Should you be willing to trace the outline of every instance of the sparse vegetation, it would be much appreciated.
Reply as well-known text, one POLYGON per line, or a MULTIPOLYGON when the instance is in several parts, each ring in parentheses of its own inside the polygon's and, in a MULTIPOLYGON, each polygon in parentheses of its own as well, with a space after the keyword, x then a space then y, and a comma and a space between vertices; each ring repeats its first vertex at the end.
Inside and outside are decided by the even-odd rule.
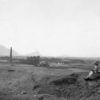
MULTIPOLYGON (((27 64, 26 62, 21 64, 19 63, 14 63, 13 67, 12 65, 11 67, 10 64, 6 63, 0 63, 0 100, 42 100, 99 100, 100 94, 100 83, 99 79, 98 82, 90 82, 90 83, 85 81, 84 78, 87 74, 87 71, 92 68, 92 60, 83 60, 83 62, 79 60, 74 60, 70 61, 69 58, 66 64, 63 64, 57 68, 58 64, 59 65, 56 61, 55 63, 55 66, 51 67, 43 67, 45 66, 39 67, 33 66, 33 57, 30 57, 25 60, 29 61, 27 64), (89 64, 90 62, 90 66, 89 64), (75 62, 72 62, 73 61, 75 62), (63 66, 64 65, 64 68, 63 66)), ((36 66, 39 62, 40 61, 46 61, 45 58, 44 60, 43 58, 36 61, 36 66)), ((48 63, 52 63, 52 61, 50 62, 47 60, 48 63)), ((18 60, 21 61, 21 59, 18 60)), ((14 60, 15 62, 15 59, 14 60)))

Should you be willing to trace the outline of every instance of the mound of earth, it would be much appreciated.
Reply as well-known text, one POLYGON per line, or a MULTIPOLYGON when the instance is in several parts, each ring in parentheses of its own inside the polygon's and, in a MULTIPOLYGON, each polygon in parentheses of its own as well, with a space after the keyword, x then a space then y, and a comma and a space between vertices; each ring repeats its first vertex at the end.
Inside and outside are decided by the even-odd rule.
POLYGON ((100 99, 100 83, 99 79, 96 83, 96 81, 88 82, 86 82, 83 77, 84 77, 84 73, 75 73, 73 74, 64 76, 54 77, 47 77, 41 80, 39 81, 41 82, 37 82, 33 89, 33 90, 36 94, 36 95, 39 99, 37 100, 60 100, 58 99, 63 100, 100 100, 99 97, 100 99), (46 98, 48 97, 48 99, 44 99, 46 98), (51 97, 52 99, 49 98, 51 97))
MULTIPOLYGON (((18 68, 11 68, 11 67, 9 68, 1 69, 0 72, 0 100, 100 100, 100 80, 94 81, 85 81, 84 78, 87 74, 87 72, 79 72, 71 74, 72 73, 65 75, 67 74, 59 74, 57 69, 57 73, 54 71, 57 74, 51 74, 51 72, 55 69, 51 70, 49 68, 49 72, 45 67, 45 71, 43 68, 39 69, 41 68, 34 69, 34 73, 32 69, 33 68, 21 67, 20 71, 18 68)), ((66 70, 64 69, 65 71, 61 71, 60 73, 66 72, 66 70)))

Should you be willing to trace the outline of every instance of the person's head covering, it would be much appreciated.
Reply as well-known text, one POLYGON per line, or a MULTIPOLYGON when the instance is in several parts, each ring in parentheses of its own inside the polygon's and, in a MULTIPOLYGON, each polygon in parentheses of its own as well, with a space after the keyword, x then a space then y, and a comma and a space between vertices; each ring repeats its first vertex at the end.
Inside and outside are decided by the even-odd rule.
POLYGON ((97 60, 94 64, 98 66, 99 64, 99 62, 97 60))

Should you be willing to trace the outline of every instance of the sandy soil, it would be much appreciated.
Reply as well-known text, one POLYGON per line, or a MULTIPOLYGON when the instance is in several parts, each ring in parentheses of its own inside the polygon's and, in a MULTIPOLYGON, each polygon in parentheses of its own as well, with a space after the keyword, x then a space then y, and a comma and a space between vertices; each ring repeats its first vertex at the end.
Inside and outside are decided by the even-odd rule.
POLYGON ((43 83, 42 80, 47 77, 56 77, 68 75, 73 73, 73 72, 77 73, 78 72, 86 72, 87 70, 79 68, 60 68, 58 69, 41 67, 37 67, 29 65, 13 65, 13 66, 6 64, 0 64, 0 100, 9 100, 7 99, 12 100, 66 100, 62 97, 60 97, 60 98, 56 96, 51 96, 47 94, 44 98, 40 97, 42 98, 36 96, 36 92, 33 90, 34 86, 38 83, 43 83))

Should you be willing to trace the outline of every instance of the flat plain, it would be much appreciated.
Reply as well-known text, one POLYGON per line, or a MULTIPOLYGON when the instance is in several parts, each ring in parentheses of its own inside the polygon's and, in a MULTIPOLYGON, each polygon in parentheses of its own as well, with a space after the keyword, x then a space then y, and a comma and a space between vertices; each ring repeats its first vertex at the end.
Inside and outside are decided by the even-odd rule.
MULTIPOLYGON (((90 86, 90 85, 86 85, 86 82, 84 80, 84 76, 85 78, 89 71, 93 66, 90 64, 78 62, 78 63, 59 64, 52 65, 51 67, 40 67, 31 65, 21 64, 12 64, 14 65, 6 64, 0 64, 0 100, 87 100, 93 100, 93 98, 97 98, 94 100, 99 100, 98 98, 99 94, 98 96, 93 96, 94 94, 96 95, 96 93, 95 92, 92 96, 91 93, 90 94, 90 96, 86 96, 87 90, 88 92, 89 92, 96 86, 94 82, 93 85, 90 86), (72 84, 66 83, 66 81, 63 82, 63 85, 61 82, 63 78, 66 80, 67 76, 71 76, 69 75, 74 75, 72 76, 78 75, 78 82, 72 84), (58 85, 52 84, 52 83, 57 80, 60 80, 60 84, 58 85), (79 87, 83 90, 80 92, 77 85, 82 85, 79 87), (88 90, 86 88, 86 86, 88 86, 89 89, 88 90), (75 93, 75 89, 77 89, 76 95, 75 93), (83 91, 83 93, 79 93, 82 92, 83 91), (59 90, 59 94, 58 92, 59 90), (71 88, 68 88, 69 87, 71 88)), ((100 89, 99 85, 97 89, 96 87, 95 90, 99 91, 99 87, 100 89)), ((70 79, 69 77, 68 79, 70 79)), ((59 81, 58 82, 59 84, 59 81)))

